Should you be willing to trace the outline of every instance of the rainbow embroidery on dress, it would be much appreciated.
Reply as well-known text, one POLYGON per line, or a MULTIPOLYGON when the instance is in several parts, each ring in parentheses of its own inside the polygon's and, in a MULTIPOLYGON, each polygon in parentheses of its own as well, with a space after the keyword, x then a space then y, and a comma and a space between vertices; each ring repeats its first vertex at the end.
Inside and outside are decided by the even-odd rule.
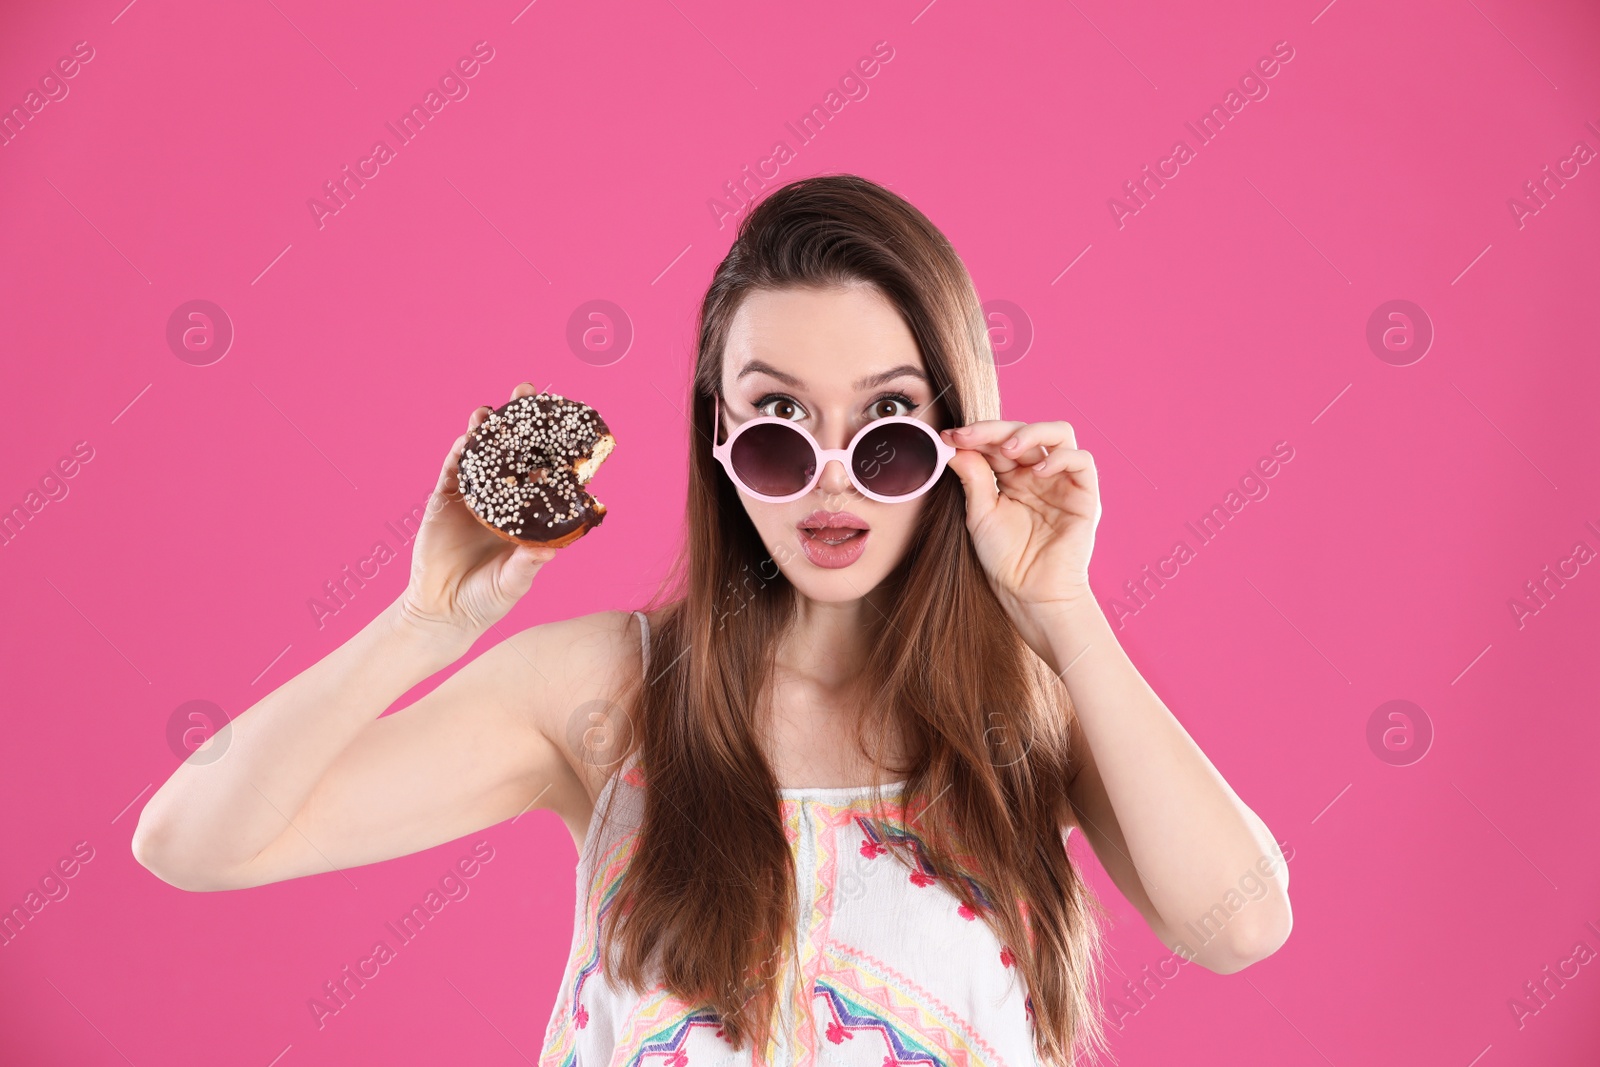
POLYGON ((629 1027, 618 1037, 617 1050, 623 1053, 612 1061, 612 1067, 691 1067, 685 1046, 691 1033, 696 1029, 712 1029, 718 1037, 722 1036, 722 1025, 719 1015, 708 1009, 688 1010, 682 1002, 664 993, 658 995, 657 1000, 632 1018, 629 1027))
POLYGON ((635 833, 625 833, 599 861, 585 897, 588 909, 584 918, 580 941, 574 946, 570 965, 571 985, 558 1004, 545 1040, 545 1050, 541 1057, 541 1064, 558 1064, 569 1067, 575 1062, 576 1031, 585 1029, 590 1015, 580 1000, 585 984, 599 971, 600 959, 599 934, 602 922, 613 906, 620 889, 623 875, 634 852, 635 833))
MULTIPOLYGON (((1006 1067, 999 1054, 947 1007, 907 977, 871 957, 834 943, 827 952, 830 969, 813 983, 814 1000, 818 1003, 817 1026, 826 1040, 835 1046, 875 1036, 881 1043, 884 1067, 919 1065, 923 1067, 1006 1067)), ((880 1048, 871 1049, 875 1058, 880 1048)))
POLYGON ((886 1047, 884 1064, 890 1067, 919 1064, 929 1067, 948 1067, 946 1060, 930 1045, 895 1019, 820 979, 815 986, 816 997, 824 1002, 829 1015, 825 1036, 830 1043, 839 1044, 855 1040, 863 1033, 878 1034, 886 1047))
MULTIPOLYGON (((932 885, 940 878, 929 859, 926 847, 921 839, 903 823, 887 820, 856 816, 854 820, 865 836, 860 853, 868 859, 874 859, 889 852, 887 841, 905 845, 918 866, 909 876, 911 883, 920 887, 932 885)), ((992 901, 980 882, 963 874, 957 876, 965 883, 982 908, 986 910, 992 907, 992 901)), ((959 907, 963 918, 972 919, 976 917, 964 903, 959 907)))
MULTIPOLYGON (((969 1019, 923 985, 930 962, 918 959, 903 971, 834 935, 835 919, 861 898, 840 885, 842 866, 859 871, 863 859, 873 865, 895 845, 910 862, 904 903, 934 922, 979 918, 951 889, 959 877, 981 910, 991 907, 991 897, 977 880, 960 873, 941 877, 931 863, 925 841, 912 829, 905 802, 883 796, 857 796, 839 803, 815 798, 779 798, 784 833, 796 854, 800 912, 795 916, 796 957, 789 957, 777 1024, 764 1049, 734 1051, 724 1035, 721 1018, 708 1006, 687 1004, 659 985, 645 993, 613 991, 602 969, 599 934, 614 905, 633 854, 637 831, 625 829, 582 858, 587 875, 580 883, 579 931, 539 1063, 543 1067, 577 1067, 580 1051, 591 1067, 700 1067, 732 1063, 766 1067, 780 1059, 806 1065, 844 1061, 883 1067, 1008 1067, 994 1043, 1027 1062, 1013 1019, 1021 1015, 1025 1030, 1032 1029, 1032 1002, 1021 988, 1006 995, 1006 1007, 994 1018, 969 1019), (587 992, 600 1021, 593 1023, 580 998, 587 992)), ((635 801, 644 776, 636 764, 615 780, 615 791, 635 801)), ((1007 971, 1016 965, 1009 948, 998 947, 998 964, 1007 971)))
POLYGON ((599 905, 586 926, 583 947, 583 965, 577 970, 571 995, 575 1025, 580 1029, 585 1025, 587 1014, 578 1002, 584 985, 599 967, 600 945, 598 934, 602 923, 614 904, 621 887, 622 877, 633 852, 633 838, 631 834, 610 853, 596 880, 603 887, 599 896, 599 905))
MULTIPOLYGON (((837 804, 814 799, 784 799, 782 805, 785 828, 793 845, 799 840, 803 808, 807 819, 818 828, 809 836, 814 853, 809 880, 811 887, 809 907, 802 891, 801 908, 810 912, 805 917, 799 943, 799 980, 792 989, 791 1009, 796 1019, 807 1019, 811 1013, 811 992, 823 966, 820 947, 830 939, 832 918, 835 912, 840 850, 844 845, 839 832, 853 825, 867 812, 887 810, 898 814, 903 812, 903 806, 886 797, 882 808, 874 807, 875 799, 869 796, 860 796, 837 804)), ((817 1028, 803 1022, 795 1035, 798 1063, 814 1063, 816 1056, 817 1028)), ((797 877, 806 878, 802 863, 796 870, 797 877)))

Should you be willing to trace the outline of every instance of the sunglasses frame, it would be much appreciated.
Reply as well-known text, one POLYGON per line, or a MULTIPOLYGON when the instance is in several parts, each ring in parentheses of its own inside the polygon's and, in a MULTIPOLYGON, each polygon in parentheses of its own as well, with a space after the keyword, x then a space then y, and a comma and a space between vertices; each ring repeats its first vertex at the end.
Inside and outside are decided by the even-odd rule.
POLYGON ((725 442, 715 443, 723 428, 720 416, 720 395, 714 396, 715 414, 712 454, 740 490, 753 498, 769 503, 786 503, 808 495, 817 485, 828 462, 835 460, 840 461, 855 489, 868 498, 883 503, 907 502, 924 494, 937 483, 957 451, 940 437, 939 432, 923 421, 907 416, 891 416, 873 420, 858 430, 844 449, 824 449, 806 429, 792 421, 771 416, 760 416, 742 423, 731 432, 725 442), (884 496, 865 487, 857 477, 851 458, 856 447, 868 433, 885 425, 896 423, 912 424, 930 437, 936 447, 936 462, 933 472, 925 483, 911 493, 899 496, 884 496), (735 471, 731 453, 734 442, 748 429, 765 424, 780 424, 798 433, 811 447, 817 460, 812 477, 802 489, 792 494, 773 496, 754 491, 735 471))

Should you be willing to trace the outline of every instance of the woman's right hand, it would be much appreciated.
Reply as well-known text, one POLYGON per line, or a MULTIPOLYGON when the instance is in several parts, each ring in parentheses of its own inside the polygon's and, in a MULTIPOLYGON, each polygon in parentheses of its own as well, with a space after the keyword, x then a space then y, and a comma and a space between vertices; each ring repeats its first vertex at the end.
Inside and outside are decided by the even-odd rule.
MULTIPOLYGON (((509 611, 526 592, 541 567, 556 555, 555 548, 512 544, 490 531, 474 517, 462 498, 458 482, 458 465, 467 437, 466 432, 455 441, 446 458, 413 545, 409 584, 396 605, 397 619, 463 651, 509 611)), ((493 410, 483 405, 472 412, 467 426, 470 434, 493 410)), ((513 390, 511 400, 537 393, 532 384, 524 381, 513 390)))

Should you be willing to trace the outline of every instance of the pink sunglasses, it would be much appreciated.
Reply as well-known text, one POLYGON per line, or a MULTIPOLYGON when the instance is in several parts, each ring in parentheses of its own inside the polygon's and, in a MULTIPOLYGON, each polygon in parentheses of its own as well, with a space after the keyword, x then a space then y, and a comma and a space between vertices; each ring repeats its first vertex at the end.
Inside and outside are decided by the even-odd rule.
POLYGON ((809 432, 791 421, 765 415, 740 424, 723 444, 714 443, 721 432, 720 398, 716 396, 713 453, 735 484, 749 496, 771 503, 784 503, 800 498, 815 488, 828 461, 839 459, 855 488, 868 498, 887 503, 908 501, 926 493, 936 482, 957 450, 944 442, 929 424, 904 415, 877 419, 862 427, 844 449, 822 449, 809 432))

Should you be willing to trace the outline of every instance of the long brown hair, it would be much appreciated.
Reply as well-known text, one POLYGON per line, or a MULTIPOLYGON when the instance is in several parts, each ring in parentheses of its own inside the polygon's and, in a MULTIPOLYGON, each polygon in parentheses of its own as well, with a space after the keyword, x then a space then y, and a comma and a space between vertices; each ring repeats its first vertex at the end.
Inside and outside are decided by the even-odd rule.
MULTIPOLYGON (((894 192, 852 174, 801 179, 773 191, 745 217, 701 304, 692 398, 686 544, 652 606, 649 677, 626 697, 645 788, 642 822, 602 942, 610 973, 639 989, 658 981, 687 1003, 712 1008, 736 1046, 750 1038, 763 1059, 777 1005, 776 968, 794 956, 795 873, 781 818, 778 784, 762 750, 764 698, 778 640, 793 616, 796 594, 771 558, 731 483, 711 454, 714 408, 730 321, 751 291, 871 283, 893 303, 912 332, 951 425, 1001 417, 997 378, 977 292, 951 244, 922 213, 894 192)), ((1022 640, 986 580, 966 528, 964 493, 954 472, 948 472, 926 497, 925 519, 905 557, 870 598, 883 614, 865 668, 871 710, 856 740, 875 767, 905 781, 904 801, 939 879, 987 922, 1010 952, 1031 1001, 1036 1046, 1042 1062, 1066 1065, 1078 1051, 1104 1047, 1096 995, 1102 911, 1064 849, 1070 703, 1064 686, 1022 640), (903 738, 909 766, 886 769, 864 740, 888 730, 903 738)))

